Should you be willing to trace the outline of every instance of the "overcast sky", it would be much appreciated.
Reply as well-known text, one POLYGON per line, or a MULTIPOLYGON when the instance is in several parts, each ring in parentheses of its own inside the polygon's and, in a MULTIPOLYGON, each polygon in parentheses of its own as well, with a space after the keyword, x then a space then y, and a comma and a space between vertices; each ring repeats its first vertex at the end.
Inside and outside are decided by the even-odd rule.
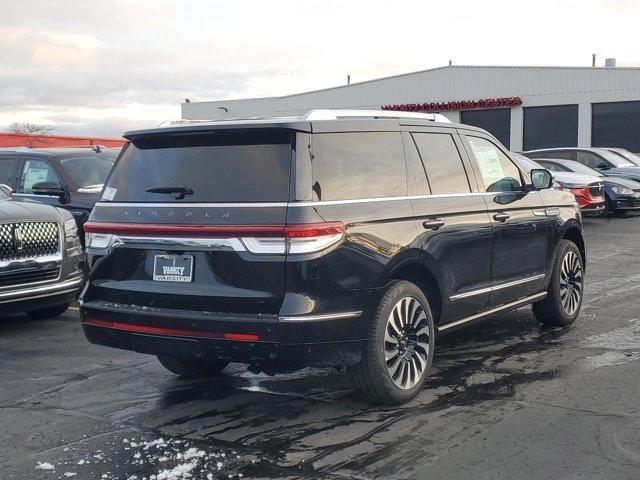
POLYGON ((96 135, 117 135, 126 129, 154 125, 164 120, 180 118, 179 104, 187 97, 194 101, 282 95, 344 84, 348 73, 357 81, 447 65, 449 58, 459 65, 590 65, 592 53, 597 53, 600 65, 606 57, 617 57, 619 66, 640 66, 640 0, 236 0, 63 0, 2 0, 0 23, 0 127, 21 120, 54 125, 56 133, 88 133, 96 135))

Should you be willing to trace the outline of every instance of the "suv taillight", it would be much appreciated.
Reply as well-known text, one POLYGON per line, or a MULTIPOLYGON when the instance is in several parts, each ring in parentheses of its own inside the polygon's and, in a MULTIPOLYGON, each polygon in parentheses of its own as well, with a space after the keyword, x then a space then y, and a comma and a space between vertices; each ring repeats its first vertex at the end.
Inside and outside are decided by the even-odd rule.
POLYGON ((340 222, 326 222, 328 223, 312 224, 286 225, 280 231, 278 236, 247 236, 241 235, 240 239, 251 253, 271 254, 304 254, 322 251, 340 242, 344 237, 344 225, 340 222))
POLYGON ((313 224, 276 225, 218 226, 180 225, 165 225, 87 222, 84 226, 86 234, 86 243, 88 248, 107 248, 116 242, 119 237, 207 238, 238 238, 248 251, 257 254, 304 254, 320 252, 337 244, 343 240, 345 233, 344 225, 340 222, 328 222, 313 224))

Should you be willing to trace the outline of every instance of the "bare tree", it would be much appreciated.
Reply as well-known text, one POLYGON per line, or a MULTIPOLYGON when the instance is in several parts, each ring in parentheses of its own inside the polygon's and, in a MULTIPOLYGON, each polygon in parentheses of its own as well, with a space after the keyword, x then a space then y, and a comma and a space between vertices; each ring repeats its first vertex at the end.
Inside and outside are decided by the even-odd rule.
POLYGON ((49 125, 26 122, 15 122, 9 125, 9 129, 11 133, 22 135, 26 138, 29 147, 33 147, 36 140, 41 139, 48 133, 53 130, 53 126, 49 125))

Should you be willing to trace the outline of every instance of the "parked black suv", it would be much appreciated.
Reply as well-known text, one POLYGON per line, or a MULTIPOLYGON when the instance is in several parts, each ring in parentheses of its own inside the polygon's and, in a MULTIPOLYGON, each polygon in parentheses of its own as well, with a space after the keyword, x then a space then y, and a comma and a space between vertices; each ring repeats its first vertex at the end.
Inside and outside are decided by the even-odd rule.
POLYGON ((105 180, 120 149, 109 149, 104 147, 94 146, 95 147, 57 148, 23 148, 0 150, 0 182, 12 188, 14 199, 31 202, 39 202, 67 209, 76 219, 83 240, 82 227, 94 205, 98 200, 105 180))
POLYGON ((249 363, 251 371, 279 372, 310 365, 345 366, 354 385, 378 403, 400 403, 413 397, 423 387, 433 358, 435 333, 451 330, 494 314, 534 303, 534 314, 545 324, 568 325, 576 319, 582 302, 585 250, 580 215, 571 193, 551 189, 551 174, 544 169, 522 172, 495 138, 478 128, 434 121, 435 116, 387 112, 347 112, 313 111, 304 117, 191 124, 126 133, 130 143, 118 158, 100 201, 85 226, 91 273, 80 300, 84 332, 91 342, 156 355, 169 371, 188 376, 216 375, 230 362, 249 363))
POLYGON ((69 212, 41 204, 30 204, 13 201, 11 197, 11 190, 8 186, 0 184, 0 316, 24 311, 32 318, 41 319, 57 316, 65 311, 71 302, 75 301, 83 282, 82 264, 83 254, 77 233, 75 221, 69 212))

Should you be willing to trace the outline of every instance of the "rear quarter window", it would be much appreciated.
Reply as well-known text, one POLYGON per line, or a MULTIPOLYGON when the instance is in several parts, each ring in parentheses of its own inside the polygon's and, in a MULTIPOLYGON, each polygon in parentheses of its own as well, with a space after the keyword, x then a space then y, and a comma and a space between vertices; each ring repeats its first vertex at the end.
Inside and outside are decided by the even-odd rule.
POLYGON ((406 175, 402 140, 399 132, 364 132, 360 133, 338 133, 316 134, 312 135, 312 187, 314 200, 348 200, 402 196, 407 194, 406 175))
POLYGON ((459 152, 452 136, 444 133, 412 133, 425 169, 432 194, 452 194, 467 193, 471 191, 466 172, 459 152))
POLYGON ((261 202, 288 201, 292 152, 292 132, 284 130, 275 132, 250 131, 231 133, 226 132, 186 133, 171 135, 156 135, 136 139, 126 148, 117 162, 107 183, 106 192, 111 192, 110 201, 151 202, 261 202), (161 187, 186 187, 194 192, 178 200, 173 194, 148 192, 147 190, 161 187))

